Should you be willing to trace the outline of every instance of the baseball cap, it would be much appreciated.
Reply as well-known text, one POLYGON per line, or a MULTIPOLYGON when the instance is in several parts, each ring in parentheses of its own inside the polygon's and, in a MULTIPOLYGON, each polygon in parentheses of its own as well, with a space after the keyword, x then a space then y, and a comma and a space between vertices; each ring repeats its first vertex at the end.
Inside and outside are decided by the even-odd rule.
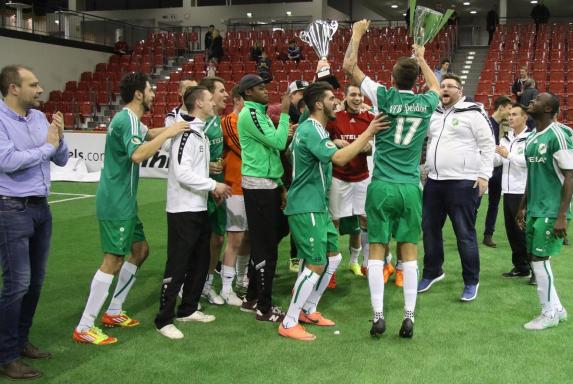
POLYGON ((309 85, 309 84, 307 81, 303 80, 298 80, 291 82, 288 87, 289 94, 290 93, 294 93, 294 92, 306 89, 309 85))
POLYGON ((239 94, 242 94, 247 90, 256 86, 264 83, 268 83, 271 79, 265 79, 258 75, 254 74, 248 74, 243 76, 239 82, 238 86, 238 90, 239 94))

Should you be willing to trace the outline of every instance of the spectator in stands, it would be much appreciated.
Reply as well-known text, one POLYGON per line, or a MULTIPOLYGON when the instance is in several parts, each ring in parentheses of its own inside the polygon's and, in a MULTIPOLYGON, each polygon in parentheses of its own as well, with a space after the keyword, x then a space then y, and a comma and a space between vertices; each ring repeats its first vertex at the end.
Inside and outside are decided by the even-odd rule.
MULTIPOLYGON (((492 240, 495 229, 495 226, 501 194, 502 165, 501 163, 494 167, 492 175, 488 182, 488 207, 485 222, 485 226, 483 242, 484 245, 495 248, 497 244, 492 240)), ((499 96, 494 101, 494 112, 490 118, 490 122, 494 134, 495 144, 499 146, 500 140, 500 127, 508 121, 510 112, 512 107, 512 100, 506 96, 499 96)))
POLYGON ((208 30, 205 35, 204 42, 205 49, 208 53, 211 46, 213 38, 214 25, 210 24, 212 25, 209 25, 208 30))
POLYGON ((502 188, 504 203, 504 217, 507 236, 512 252, 512 260, 513 268, 508 272, 503 273, 503 277, 530 277, 530 268, 526 248, 525 232, 517 226, 516 218, 525 189, 527 174, 526 160, 524 154, 526 140, 530 133, 526 126, 527 115, 525 107, 516 103, 510 108, 509 123, 511 129, 500 141, 500 145, 496 145, 496 154, 494 160, 494 167, 502 166, 502 188))
POLYGON ((450 61, 448 58, 444 58, 440 63, 440 65, 434 72, 439 82, 441 82, 442 76, 446 74, 451 72, 450 67, 450 61))
POLYGON ((250 54, 250 59, 257 62, 262 55, 263 51, 261 41, 255 41, 254 45, 251 47, 250 54))
POLYGON ((290 39, 287 51, 287 56, 289 60, 293 60, 297 61, 297 62, 301 60, 301 54, 300 47, 299 47, 294 39, 290 39))
POLYGON ((224 55, 222 37, 219 30, 215 29, 212 34, 212 40, 209 51, 209 59, 215 59, 217 63, 221 60, 224 55))
POLYGON ((494 35, 496 29, 498 24, 499 24, 499 16, 496 10, 496 6, 494 4, 491 9, 488 13, 486 17, 486 28, 488 32, 489 36, 488 41, 488 45, 490 45, 494 35))
POLYGON ((520 73, 519 78, 516 79, 512 86, 512 92, 516 97, 516 101, 521 104, 523 104, 521 97, 525 87, 524 88, 525 81, 529 78, 527 68, 527 66, 522 66, 520 69, 520 73))
POLYGON ((537 31, 539 24, 547 24, 549 19, 550 15, 549 9, 544 5, 544 1, 540 0, 538 4, 536 4, 532 10, 530 15, 533 19, 536 25, 536 31, 537 31))
POLYGON ((271 69, 272 65, 272 61, 268 56, 266 52, 267 51, 262 51, 262 55, 258 58, 257 63, 257 70, 260 76, 265 79, 272 79, 271 69))
POLYGON ((442 268, 444 257, 444 245, 442 231, 446 216, 450 217, 455 233, 463 271, 464 289, 460 299, 464 301, 473 301, 477 296, 479 284, 480 263, 475 224, 479 199, 488 187, 488 181, 492 174, 495 143, 490 122, 481 105, 465 101, 461 80, 457 75, 445 74, 441 82, 441 103, 432 116, 428 133, 429 137, 426 164, 429 172, 423 193, 423 204, 422 223, 425 255, 423 277, 418 286, 418 292, 424 292, 430 289, 433 284, 446 278, 442 268))
POLYGON ((448 20, 448 25, 456 27, 458 23, 458 16, 456 10, 456 5, 452 3, 451 8, 453 11, 453 13, 448 20))
POLYGON ((184 96, 186 91, 190 88, 199 84, 193 77, 187 76, 180 81, 179 88, 179 94, 182 101, 180 105, 176 107, 166 115, 164 126, 168 127, 177 121, 183 120, 178 116, 187 116, 188 112, 185 106, 184 101, 184 96))
POLYGON ((123 39, 123 36, 120 36, 116 42, 114 46, 114 53, 121 55, 127 54, 129 48, 127 42, 126 43, 123 39))
POLYGON ((520 102, 523 106, 527 107, 530 103, 539 93, 539 92, 536 87, 536 83, 534 79, 530 78, 528 78, 524 83, 524 87, 520 102))
POLYGON ((0 373, 13 380, 28 380, 40 377, 42 373, 23 363, 22 357, 33 359, 49 359, 51 354, 36 347, 29 340, 29 333, 42 288, 48 255, 52 230, 52 218, 47 200, 50 188, 50 162, 64 167, 69 157, 69 151, 64 139, 64 121, 61 112, 54 114, 50 125, 43 112, 37 110, 40 106, 40 96, 43 91, 35 74, 27 67, 11 65, 3 68, 0 74, 0 90, 4 100, 0 102, 0 259, 3 278, 3 287, 0 294, 0 373))

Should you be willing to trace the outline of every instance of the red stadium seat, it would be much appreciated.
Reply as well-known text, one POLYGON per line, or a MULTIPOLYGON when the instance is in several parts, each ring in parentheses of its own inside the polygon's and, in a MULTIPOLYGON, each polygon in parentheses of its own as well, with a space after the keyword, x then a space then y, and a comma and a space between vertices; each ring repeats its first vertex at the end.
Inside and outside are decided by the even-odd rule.
POLYGON ((74 129, 75 127, 75 118, 73 113, 67 112, 68 113, 64 113, 64 128, 69 129, 74 129))

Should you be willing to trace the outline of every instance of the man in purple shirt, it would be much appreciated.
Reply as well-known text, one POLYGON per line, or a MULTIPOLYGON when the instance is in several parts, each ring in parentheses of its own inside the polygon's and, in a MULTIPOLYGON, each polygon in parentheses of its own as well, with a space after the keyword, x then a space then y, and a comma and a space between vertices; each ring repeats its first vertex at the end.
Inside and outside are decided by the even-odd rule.
POLYGON ((0 262, 3 274, 3 287, 0 293, 0 372, 12 380, 36 379, 41 373, 25 364, 20 358, 45 359, 52 357, 50 353, 42 351, 29 342, 28 336, 42 286, 49 249, 52 226, 52 218, 47 201, 50 185, 50 160, 61 166, 66 164, 69 156, 67 147, 63 139, 63 115, 59 112, 55 114, 51 125, 43 113, 35 109, 39 107, 39 98, 43 91, 34 73, 24 66, 12 65, 3 68, 0 73, 0 90, 5 101, 0 101, 0 262))

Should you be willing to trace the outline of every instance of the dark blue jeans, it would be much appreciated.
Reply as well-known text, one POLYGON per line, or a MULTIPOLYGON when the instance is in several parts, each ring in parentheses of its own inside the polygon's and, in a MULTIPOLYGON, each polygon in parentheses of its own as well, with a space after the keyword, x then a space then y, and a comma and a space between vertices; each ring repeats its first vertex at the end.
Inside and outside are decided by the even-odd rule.
POLYGON ((476 216, 479 197, 479 188, 472 188, 475 182, 470 180, 454 180, 436 181, 429 178, 423 191, 423 203, 422 224, 424 244, 424 266, 423 277, 431 279, 437 277, 443 273, 442 267, 444 259, 444 254, 442 230, 447 215, 451 220, 456 237, 458 250, 461 258, 463 279, 465 284, 477 284, 479 280, 480 262, 475 227, 476 216))
POLYGON ((495 229, 495 225, 498 213, 498 210, 501 196, 502 182, 502 166, 494 168, 492 176, 489 180, 488 185, 488 205, 485 222, 484 236, 493 236, 495 229))
POLYGON ((0 364, 4 364, 20 358, 20 350, 28 341, 28 336, 39 299, 45 273, 45 269, 49 251, 50 240, 52 229, 52 218, 48 204, 28 204, 22 201, 8 200, 0 200, 0 259, 3 275, 3 286, 0 295, 0 364))

